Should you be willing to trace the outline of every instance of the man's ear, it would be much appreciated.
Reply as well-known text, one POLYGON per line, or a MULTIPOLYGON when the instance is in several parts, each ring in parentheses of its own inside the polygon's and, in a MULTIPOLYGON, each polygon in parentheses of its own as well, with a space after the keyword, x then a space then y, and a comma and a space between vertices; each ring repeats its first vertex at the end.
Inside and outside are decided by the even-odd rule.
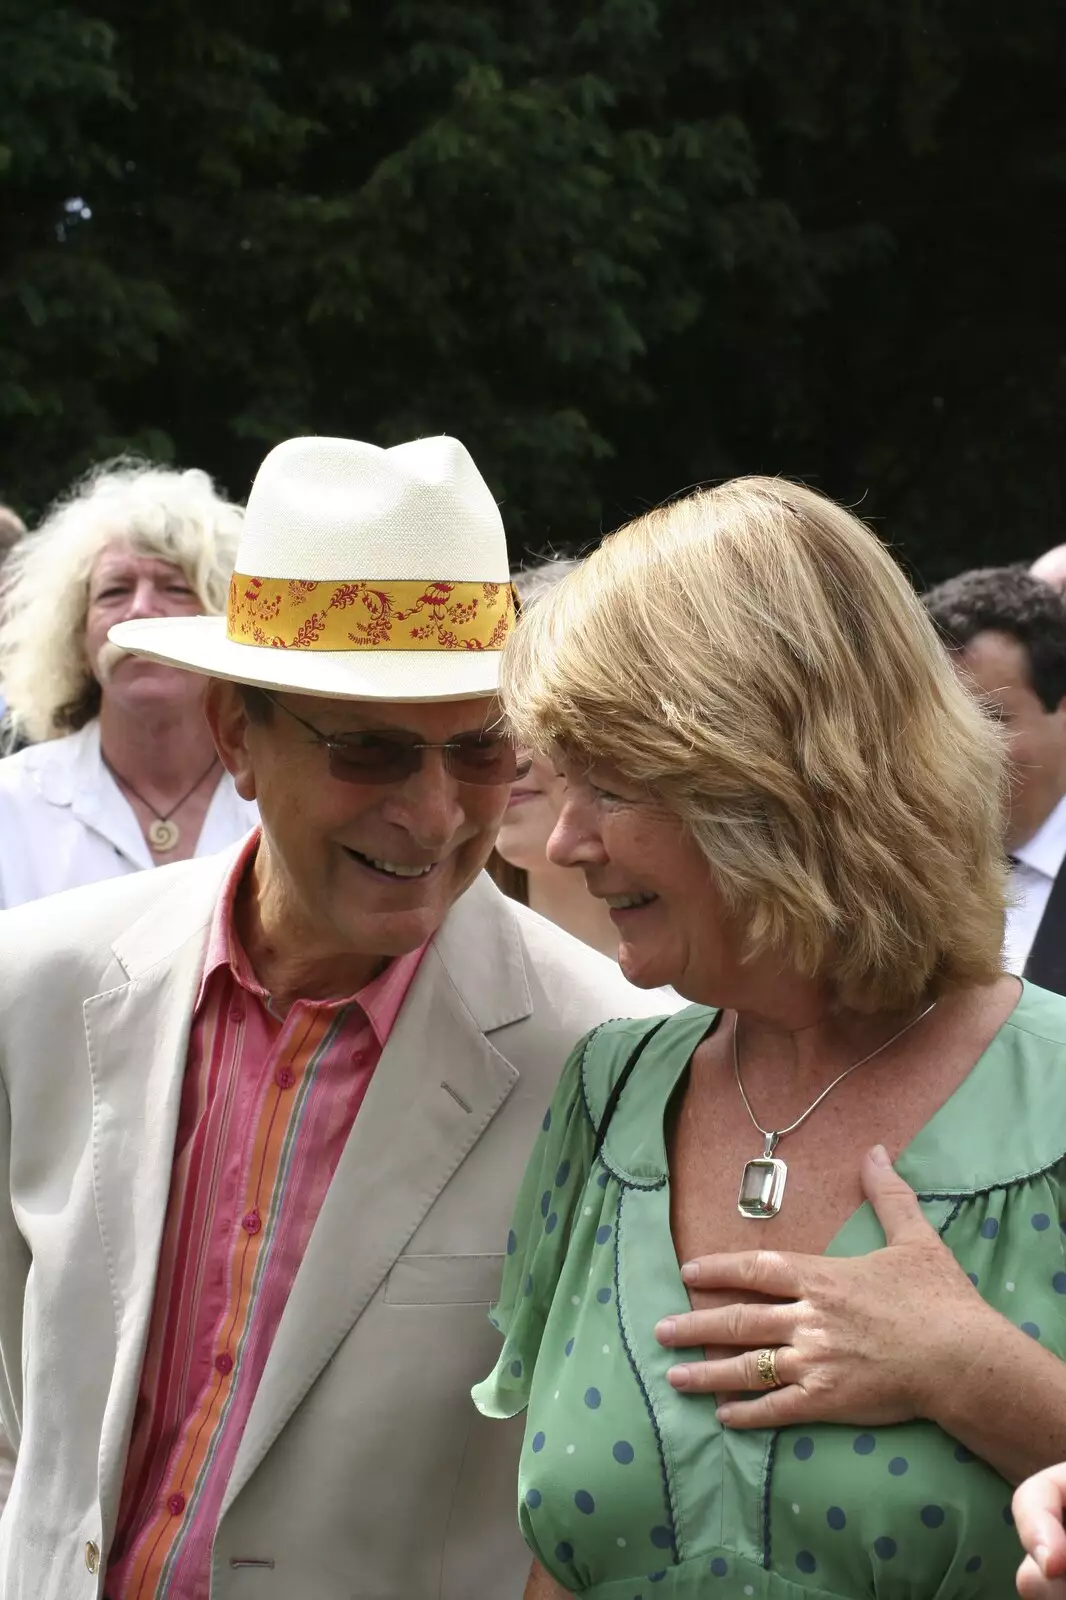
POLYGON ((254 766, 248 738, 251 725, 239 685, 213 677, 208 683, 204 699, 204 710, 221 762, 232 777, 238 794, 246 801, 254 801, 257 797, 254 766))

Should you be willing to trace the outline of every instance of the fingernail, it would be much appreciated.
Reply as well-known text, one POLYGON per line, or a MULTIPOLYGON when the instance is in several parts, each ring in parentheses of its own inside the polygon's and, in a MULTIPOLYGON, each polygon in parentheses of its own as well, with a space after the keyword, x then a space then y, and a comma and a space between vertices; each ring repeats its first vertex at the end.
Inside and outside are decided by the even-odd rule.
POLYGON ((872 1161, 877 1165, 883 1167, 891 1167, 891 1162, 887 1150, 883 1145, 879 1144, 872 1148, 870 1153, 872 1161))
POLYGON ((1047 1562, 1049 1554, 1048 1546, 1042 1544, 1038 1544, 1033 1552, 1034 1558, 1041 1571, 1042 1575, 1046 1578, 1048 1576, 1047 1571, 1047 1562))
POLYGON ((669 1382, 674 1388, 683 1389, 688 1387, 690 1382, 690 1368, 684 1364, 669 1369, 667 1376, 669 1382))
POLYGON ((667 1318, 660 1321, 654 1329, 656 1339, 663 1343, 670 1343, 674 1337, 676 1326, 676 1320, 672 1318, 667 1318))
POLYGON ((681 1280, 687 1284, 698 1282, 699 1270, 697 1264, 692 1262, 682 1264, 681 1271, 681 1280))

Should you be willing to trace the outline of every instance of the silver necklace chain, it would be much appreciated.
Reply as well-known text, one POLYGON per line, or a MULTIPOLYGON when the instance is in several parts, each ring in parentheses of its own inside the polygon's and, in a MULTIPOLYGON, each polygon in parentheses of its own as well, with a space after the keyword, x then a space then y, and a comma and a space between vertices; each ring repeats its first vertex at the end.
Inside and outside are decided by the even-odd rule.
POLYGON ((766 1156, 771 1155, 779 1140, 797 1129, 820 1105, 843 1080, 881 1054, 927 1017, 935 1008, 938 1001, 934 1000, 930 1005, 882 1044, 841 1073, 823 1090, 809 1107, 788 1126, 777 1130, 765 1130, 756 1119, 741 1078, 737 1034, 738 1017, 735 1013, 732 1034, 733 1063, 737 1085, 745 1108, 753 1125, 766 1141, 766 1156))

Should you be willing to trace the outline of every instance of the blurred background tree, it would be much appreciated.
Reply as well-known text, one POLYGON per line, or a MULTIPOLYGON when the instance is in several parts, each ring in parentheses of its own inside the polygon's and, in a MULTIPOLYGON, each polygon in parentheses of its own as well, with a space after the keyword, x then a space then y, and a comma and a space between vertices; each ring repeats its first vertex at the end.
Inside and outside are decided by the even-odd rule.
POLYGON ((1062 219, 1066 187, 1066 7, 1042 0, 1005 12, 989 0, 530 0, 380 0, 154 0, 4 0, 0 29, 0 496, 32 516, 90 462, 124 448, 206 468, 241 498, 265 449, 294 432, 333 432, 388 442, 444 430, 466 441, 500 497, 514 552, 578 548, 642 509, 695 483, 753 470, 796 475, 859 507, 930 581, 967 564, 1025 557, 1066 536, 1066 466, 1060 440, 1066 390, 1062 219))

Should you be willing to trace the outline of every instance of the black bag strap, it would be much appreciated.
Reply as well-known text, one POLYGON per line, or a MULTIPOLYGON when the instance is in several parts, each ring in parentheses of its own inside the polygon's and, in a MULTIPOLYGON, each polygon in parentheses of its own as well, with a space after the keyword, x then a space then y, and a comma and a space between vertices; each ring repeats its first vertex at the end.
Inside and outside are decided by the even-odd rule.
POLYGON ((626 1062, 608 1097, 596 1134, 592 1159, 593 1166, 598 1159, 613 1116, 622 1093, 642 1053, 654 1037, 670 1018, 667 1016, 660 1019, 637 1043, 626 1062))

